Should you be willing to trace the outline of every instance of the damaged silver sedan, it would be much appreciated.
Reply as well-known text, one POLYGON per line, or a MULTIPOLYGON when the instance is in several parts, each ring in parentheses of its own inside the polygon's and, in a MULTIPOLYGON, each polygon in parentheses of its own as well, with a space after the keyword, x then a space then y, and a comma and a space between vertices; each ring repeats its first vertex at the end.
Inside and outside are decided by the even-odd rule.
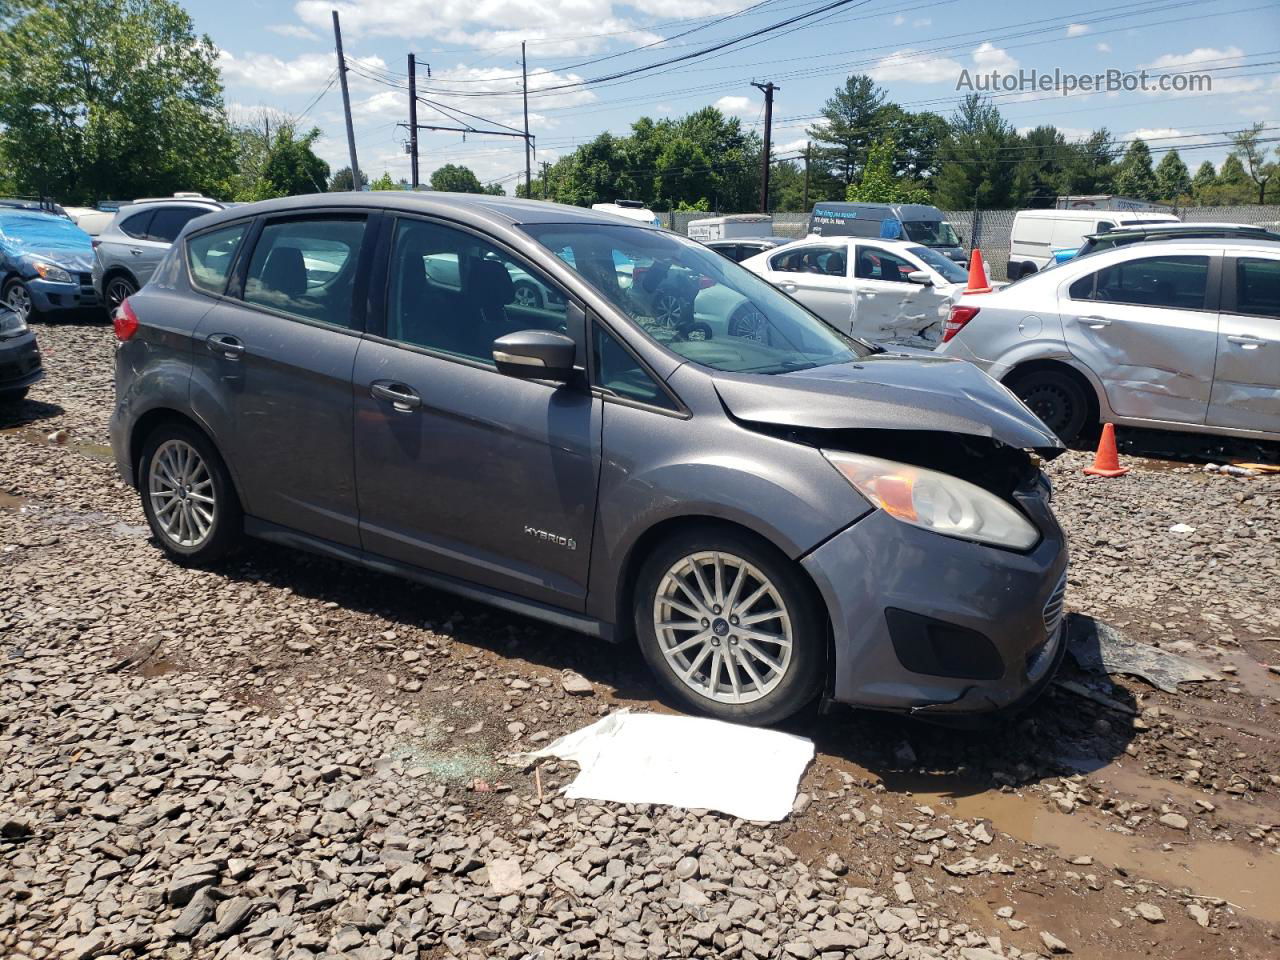
POLYGON ((1100 252, 1030 276, 994 294, 964 296, 953 306, 938 354, 969 360, 1012 389, 1060 438, 1069 442, 1098 420, 1117 424, 1265 439, 1280 439, 1280 244, 1265 239, 1148 242, 1100 252))

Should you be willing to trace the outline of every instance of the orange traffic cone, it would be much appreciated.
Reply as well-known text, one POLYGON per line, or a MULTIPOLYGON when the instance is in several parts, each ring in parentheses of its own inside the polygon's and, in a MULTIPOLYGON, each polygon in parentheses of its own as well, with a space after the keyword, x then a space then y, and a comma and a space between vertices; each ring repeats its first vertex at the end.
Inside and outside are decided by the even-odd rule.
POLYGON ((1115 437, 1114 425, 1105 422, 1093 465, 1082 470, 1086 474, 1104 477, 1118 477, 1129 473, 1129 467, 1120 467, 1115 437))
POLYGON ((964 293, 969 294, 994 292, 988 281, 980 249, 975 247, 972 252, 969 267, 968 283, 964 293))

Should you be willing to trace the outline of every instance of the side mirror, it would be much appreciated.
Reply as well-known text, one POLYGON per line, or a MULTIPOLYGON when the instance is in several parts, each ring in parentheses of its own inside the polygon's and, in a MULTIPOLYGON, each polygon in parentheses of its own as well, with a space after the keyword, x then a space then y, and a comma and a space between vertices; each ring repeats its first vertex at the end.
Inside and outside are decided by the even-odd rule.
POLYGON ((492 355, 499 371, 504 374, 518 378, 566 382, 573 377, 576 346, 572 338, 560 332, 532 329, 510 333, 496 339, 493 344, 492 355))
POLYGON ((933 282, 928 272, 921 270, 909 273, 907 277, 908 281, 912 283, 924 286, 932 286, 933 282))

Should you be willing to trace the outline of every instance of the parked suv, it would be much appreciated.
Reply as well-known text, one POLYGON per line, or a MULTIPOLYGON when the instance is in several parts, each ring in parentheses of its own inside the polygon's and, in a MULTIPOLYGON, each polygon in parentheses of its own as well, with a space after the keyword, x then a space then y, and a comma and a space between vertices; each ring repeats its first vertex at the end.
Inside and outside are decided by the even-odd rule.
POLYGON ((1119 424, 1280 440, 1280 245, 1266 240, 1221 239, 1147 242, 1125 245, 1064 263, 992 294, 964 296, 953 306, 939 354, 971 360, 1010 388, 1064 440, 1070 441, 1098 419, 1119 424))
POLYGON ((1129 244, 1167 240, 1224 239, 1234 238, 1280 242, 1280 233, 1271 231, 1262 226, 1224 223, 1168 223, 1161 224, 1126 226, 1103 232, 1087 235, 1075 255, 1079 257, 1129 244))
POLYGON ((119 470, 136 487, 157 544, 179 562, 213 563, 246 534, 361 564, 611 641, 636 638, 662 685, 685 707, 739 722, 775 723, 821 695, 862 706, 946 715, 996 710, 1031 698, 1048 682, 1064 650, 1061 627, 1067 549, 1032 449, 1052 458, 1061 445, 1027 409, 970 363, 889 355, 843 335, 748 271, 685 237, 578 208, 488 196, 379 192, 279 199, 213 214, 187 229, 148 284, 117 311, 116 401, 110 432, 119 470), (748 336, 728 334, 728 316, 715 316, 715 337, 691 338, 657 321, 630 292, 637 264, 700 277, 701 296, 735 311, 745 298, 761 319, 748 336), (566 303, 560 311, 520 303, 513 275, 534 278, 566 303), (454 257, 460 270, 441 283, 430 266, 454 257))
POLYGON ((93 240, 94 260, 92 275, 94 289, 108 310, 113 312, 123 300, 147 282, 172 243, 190 220, 224 208, 219 201, 195 194, 181 194, 171 198, 146 198, 120 207, 108 226, 93 240))

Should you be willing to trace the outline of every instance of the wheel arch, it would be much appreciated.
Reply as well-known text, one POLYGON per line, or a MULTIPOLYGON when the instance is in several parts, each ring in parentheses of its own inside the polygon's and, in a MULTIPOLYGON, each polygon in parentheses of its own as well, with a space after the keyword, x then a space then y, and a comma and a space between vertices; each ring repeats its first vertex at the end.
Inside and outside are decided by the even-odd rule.
POLYGON ((226 466, 237 498, 244 503, 235 473, 213 436, 196 418, 170 407, 155 407, 140 415, 130 429, 128 445, 129 464, 132 470, 135 489, 142 489, 141 458, 148 437, 163 423, 176 423, 193 429, 202 435, 219 455, 226 466))
POLYGON ((102 282, 103 292, 105 293, 106 286, 114 279, 122 277, 128 280, 136 289, 141 289, 136 277, 127 267, 119 265, 114 265, 103 272, 102 282))
POLYGON ((1072 364, 1059 359, 1047 358, 1037 358, 1020 362, 1010 369, 1001 379, 1001 383, 1011 388, 1019 377, 1038 371, 1050 371, 1059 372, 1069 377, 1082 388, 1089 403, 1088 422, 1096 423, 1104 416, 1110 416, 1110 411, 1100 384, 1093 377, 1072 364))

